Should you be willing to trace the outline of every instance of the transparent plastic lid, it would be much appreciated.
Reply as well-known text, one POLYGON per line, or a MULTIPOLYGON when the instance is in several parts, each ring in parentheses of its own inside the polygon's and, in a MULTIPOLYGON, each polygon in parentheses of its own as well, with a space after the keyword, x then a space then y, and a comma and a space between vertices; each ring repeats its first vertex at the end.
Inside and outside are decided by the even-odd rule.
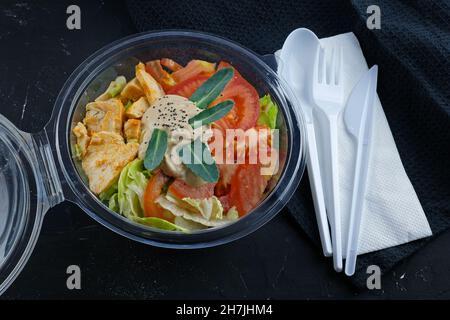
MULTIPOLYGON (((0 114, 0 294, 4 292, 17 276, 29 258, 39 234, 42 220, 44 214, 52 204, 49 200, 44 182, 47 175, 46 170, 42 170, 41 164, 45 158, 41 152, 46 144, 45 131, 34 135, 19 131, 15 126, 0 114)), ((62 200, 62 192, 60 196, 62 200)))

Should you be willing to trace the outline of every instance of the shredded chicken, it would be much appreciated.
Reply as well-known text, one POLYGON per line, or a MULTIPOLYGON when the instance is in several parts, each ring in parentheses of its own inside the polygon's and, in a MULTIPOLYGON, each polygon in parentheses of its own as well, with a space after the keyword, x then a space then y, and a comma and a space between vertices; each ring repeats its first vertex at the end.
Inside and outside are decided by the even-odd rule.
POLYGON ((80 122, 78 122, 76 126, 73 128, 73 132, 77 139, 77 144, 81 153, 79 156, 84 157, 87 151, 87 148, 90 141, 86 127, 80 122))
POLYGON ((141 97, 130 106, 125 112, 126 116, 129 118, 137 119, 141 118, 147 109, 148 109, 149 105, 147 101, 146 97, 141 97))
POLYGON ((104 131, 115 132, 113 133, 121 134, 124 115, 124 108, 122 102, 118 99, 111 99, 106 101, 98 101, 87 104, 86 109, 86 115, 84 121, 85 126, 86 124, 89 136, 97 132, 104 131))
POLYGON ((165 95, 164 91, 160 84, 148 73, 145 70, 145 66, 143 63, 139 63, 136 67, 136 76, 143 90, 149 104, 151 104, 157 99, 165 95))
POLYGON ((128 82, 124 88, 121 93, 121 97, 127 100, 137 101, 140 98, 144 96, 144 92, 142 87, 139 82, 136 78, 135 78, 128 82))
POLYGON ((137 142, 139 140, 141 132, 141 121, 137 119, 130 119, 125 122, 124 127, 124 133, 125 137, 128 142, 133 140, 137 142))

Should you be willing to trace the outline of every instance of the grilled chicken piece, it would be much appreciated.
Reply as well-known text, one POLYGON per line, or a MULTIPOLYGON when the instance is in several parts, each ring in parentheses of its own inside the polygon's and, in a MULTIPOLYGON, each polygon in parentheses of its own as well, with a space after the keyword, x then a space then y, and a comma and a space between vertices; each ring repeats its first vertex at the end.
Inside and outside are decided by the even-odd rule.
POLYGON ((141 97, 130 106, 125 112, 126 116, 129 118, 136 119, 141 118, 147 109, 148 109, 149 105, 147 101, 146 97, 141 97))
POLYGON ((87 148, 90 141, 87 130, 83 123, 79 122, 78 122, 76 126, 73 128, 73 132, 77 139, 77 144, 81 153, 80 155, 82 159, 83 156, 84 157, 87 151, 87 148))
POLYGON ((124 127, 124 134, 127 141, 128 142, 133 141, 133 140, 137 142, 139 140, 141 129, 141 121, 137 119, 130 119, 125 122, 124 127))
POLYGON ((144 92, 142 87, 136 77, 126 84, 121 93, 122 101, 127 100, 137 101, 140 98, 144 96, 144 92))
POLYGON ((157 99, 165 95, 164 91, 160 84, 148 73, 146 72, 144 63, 139 63, 136 67, 136 76, 141 86, 149 104, 151 104, 157 99))
POLYGON ((106 190, 117 180, 123 168, 136 157, 139 145, 138 143, 132 142, 125 144, 123 137, 117 133, 102 131, 93 134, 85 156, 82 161, 82 167, 89 180, 89 187, 96 195, 106 190))
POLYGON ((86 115, 84 120, 84 124, 86 125, 89 135, 93 136, 92 135, 97 132, 105 131, 112 132, 116 133, 120 135, 122 131, 122 126, 124 115, 124 107, 122 103, 119 99, 110 99, 106 101, 98 101, 87 104, 86 109, 86 115))

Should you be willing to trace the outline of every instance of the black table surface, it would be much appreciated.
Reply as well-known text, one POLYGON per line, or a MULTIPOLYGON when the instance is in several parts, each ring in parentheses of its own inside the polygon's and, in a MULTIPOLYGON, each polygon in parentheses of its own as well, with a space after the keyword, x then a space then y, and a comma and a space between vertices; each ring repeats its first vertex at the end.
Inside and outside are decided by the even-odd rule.
MULTIPOLYGON (((296 227, 288 213, 283 211, 273 220, 253 234, 232 243, 213 248, 198 250, 169 250, 143 245, 119 236, 96 223, 74 204, 64 202, 51 209, 46 215, 40 237, 29 261, 17 279, 1 298, 5 299, 88 298, 166 299, 211 299, 234 298, 273 299, 327 299, 450 298, 450 257, 447 252, 450 245, 450 233, 443 234, 383 277, 381 290, 357 290, 340 274, 334 273, 330 259, 322 257, 320 250, 296 227), (68 290, 66 286, 66 267, 77 264, 81 269, 81 290, 68 290)), ((40 131, 49 118, 58 92, 69 75, 91 53, 112 41, 136 32, 123 3, 110 1, 42 1, 24 2, 2 1, 0 5, 0 112, 21 129, 32 132, 40 131), (66 26, 66 9, 71 4, 78 4, 81 9, 81 30, 68 30, 66 26)))

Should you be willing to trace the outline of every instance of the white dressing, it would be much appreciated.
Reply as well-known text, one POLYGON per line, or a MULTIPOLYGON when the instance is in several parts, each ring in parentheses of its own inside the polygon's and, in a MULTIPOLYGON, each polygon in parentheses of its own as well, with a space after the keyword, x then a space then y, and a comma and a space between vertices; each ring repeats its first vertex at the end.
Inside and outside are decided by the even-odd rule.
POLYGON ((148 145, 154 129, 160 129, 166 131, 168 135, 168 146, 162 163, 161 168, 165 174, 174 177, 183 179, 191 185, 198 185, 204 183, 201 179, 188 170, 186 166, 182 164, 178 152, 183 145, 191 143, 195 139, 199 138, 206 144, 212 133, 209 126, 204 126, 193 129, 189 123, 189 119, 201 112, 202 109, 197 108, 195 104, 186 98, 176 95, 166 95, 155 100, 146 111, 141 119, 142 132, 139 150, 139 158, 144 159, 148 145))

